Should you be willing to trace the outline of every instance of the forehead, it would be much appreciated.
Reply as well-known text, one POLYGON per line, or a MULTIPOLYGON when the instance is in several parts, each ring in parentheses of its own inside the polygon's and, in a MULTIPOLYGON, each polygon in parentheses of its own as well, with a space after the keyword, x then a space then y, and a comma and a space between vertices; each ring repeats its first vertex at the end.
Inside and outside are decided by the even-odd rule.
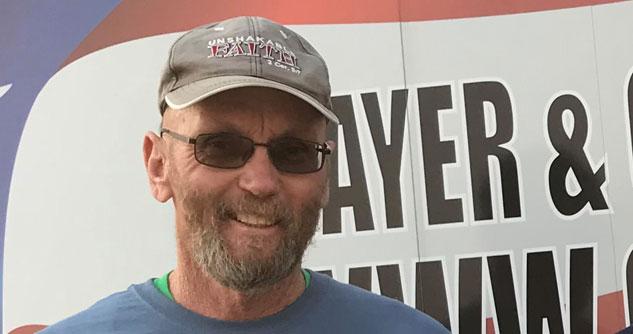
POLYGON ((217 94, 187 109, 176 111, 171 111, 165 114, 166 122, 173 123, 167 118, 174 118, 174 122, 194 131, 205 131, 232 130, 249 133, 258 131, 271 132, 275 134, 287 133, 292 134, 314 133, 325 128, 325 117, 313 107, 306 102, 290 94, 275 89, 262 87, 245 87, 230 90, 217 94))

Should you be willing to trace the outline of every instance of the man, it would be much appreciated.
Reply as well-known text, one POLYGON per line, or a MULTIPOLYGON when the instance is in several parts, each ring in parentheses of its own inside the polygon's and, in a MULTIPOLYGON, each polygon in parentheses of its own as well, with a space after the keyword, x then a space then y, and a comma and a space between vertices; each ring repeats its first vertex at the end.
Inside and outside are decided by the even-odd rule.
POLYGON ((326 65, 321 57, 306 40, 289 29, 262 18, 239 17, 191 30, 173 44, 160 86, 159 103, 163 117, 160 134, 146 133, 143 147, 145 164, 152 194, 160 202, 172 200, 176 215, 177 265, 172 272, 101 300, 87 310, 48 328, 42 333, 447 333, 446 329, 426 315, 399 302, 335 281, 328 277, 301 268, 301 258, 315 232, 319 215, 328 198, 327 156, 332 153, 336 143, 326 139, 326 123, 339 121, 331 110, 330 87, 326 65))

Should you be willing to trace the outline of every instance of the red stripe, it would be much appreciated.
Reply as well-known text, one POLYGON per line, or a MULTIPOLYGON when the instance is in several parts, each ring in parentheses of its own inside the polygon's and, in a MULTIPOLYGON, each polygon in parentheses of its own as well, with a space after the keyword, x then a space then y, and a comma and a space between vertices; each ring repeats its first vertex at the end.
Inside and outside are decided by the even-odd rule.
POLYGON ((617 332, 625 327, 625 314, 623 300, 623 291, 617 291, 608 294, 602 295, 598 297, 598 334, 609 334, 617 332))
POLYGON ((406 22, 411 21, 423 21, 488 16, 513 14, 579 7, 619 2, 618 0, 509 0, 470 0, 466 1, 460 0, 404 0, 401 5, 402 7, 402 21, 406 22))
MULTIPOLYGON (((623 294, 621 290, 614 292, 599 296, 598 301, 597 330, 598 334, 610 334, 618 332, 625 327, 624 309, 623 300, 623 294)), ((486 334, 496 334, 492 318, 486 318, 486 334)))
POLYGON ((27 326, 22 326, 18 328, 12 330, 7 334, 32 334, 37 332, 47 327, 48 326, 42 325, 25 325, 27 326))
POLYGON ((91 52, 119 43, 144 37, 172 32, 184 31, 196 26, 230 17, 243 15, 262 16, 284 24, 338 24, 423 21, 522 13, 619 2, 624 0, 430 0, 323 0, 319 1, 273 0, 269 1, 253 0, 214 1, 202 0, 155 0, 150 3, 143 1, 123 0, 82 42, 63 64, 65 65, 91 52))

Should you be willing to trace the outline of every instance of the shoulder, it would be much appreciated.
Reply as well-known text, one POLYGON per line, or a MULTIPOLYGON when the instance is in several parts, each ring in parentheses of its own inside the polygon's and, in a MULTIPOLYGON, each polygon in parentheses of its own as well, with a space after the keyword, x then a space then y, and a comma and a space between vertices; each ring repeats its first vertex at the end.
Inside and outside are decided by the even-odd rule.
POLYGON ((322 302, 329 304, 329 308, 346 315, 346 321, 354 321, 361 326, 370 326, 384 329, 391 333, 413 333, 417 332, 428 333, 449 333, 437 320, 397 300, 376 294, 352 285, 342 283, 322 274, 315 273, 315 286, 318 290, 322 302))
POLYGON ((152 283, 150 281, 145 283, 131 286, 126 290, 115 293, 100 300, 87 309, 78 313, 50 326, 39 333, 44 334, 69 333, 116 333, 121 326, 126 326, 133 323, 141 316, 147 316, 152 311, 138 294, 138 288, 152 283))

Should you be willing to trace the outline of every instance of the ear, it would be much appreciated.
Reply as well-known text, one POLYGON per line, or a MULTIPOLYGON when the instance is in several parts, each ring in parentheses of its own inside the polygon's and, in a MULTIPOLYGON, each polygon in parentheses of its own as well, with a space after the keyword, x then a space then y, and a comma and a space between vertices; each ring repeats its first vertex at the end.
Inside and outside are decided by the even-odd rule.
POLYGON ((165 202, 173 197, 173 192, 167 176, 166 159, 164 150, 165 148, 163 140, 154 133, 152 132, 147 132, 144 138, 143 147, 143 153, 144 161, 149 181, 150 187, 153 197, 160 202, 165 202))

